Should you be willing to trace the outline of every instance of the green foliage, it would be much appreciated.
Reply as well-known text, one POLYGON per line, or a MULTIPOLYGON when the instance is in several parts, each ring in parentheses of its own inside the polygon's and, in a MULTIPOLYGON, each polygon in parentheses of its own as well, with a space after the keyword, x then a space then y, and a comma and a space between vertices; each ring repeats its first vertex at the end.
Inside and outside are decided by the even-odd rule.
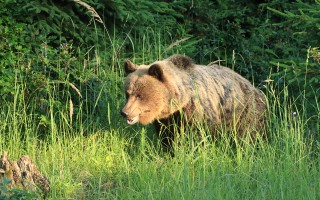
POLYGON ((35 199, 39 198, 39 194, 36 194, 38 193, 34 191, 30 191, 16 188, 12 189, 9 189, 9 185, 11 182, 11 180, 5 178, 1 178, 3 179, 0 179, 0 199, 5 200, 26 200, 35 199))
MULTIPOLYGON (((142 33, 146 27, 156 25, 161 27, 168 31, 174 30, 170 25, 176 25, 176 18, 181 18, 183 17, 180 13, 175 11, 173 8, 178 6, 180 4, 174 2, 173 5, 169 3, 153 0, 154 1, 146 0, 136 0, 124 1, 120 0, 116 1, 111 1, 105 0, 100 3, 105 5, 105 9, 107 10, 106 15, 113 18, 118 22, 120 22, 122 28, 133 29, 142 33)), ((107 19, 108 22, 112 22, 110 21, 107 19)))
MULTIPOLYGON (((61 35, 57 35, 54 29, 58 27, 49 25, 51 29, 43 30, 39 28, 37 23, 32 23, 31 18, 25 17, 26 13, 23 12, 21 16, 17 16, 12 19, 11 13, 16 13, 11 9, 16 8, 12 5, 16 5, 23 6, 19 3, 15 4, 10 1, 0 8, 0 13, 3 17, 0 20, 0 36, 1 34, 0 46, 2 50, 0 54, 0 93, 2 101, 13 101, 17 96, 25 99, 25 104, 26 113, 36 107, 39 122, 43 128, 44 134, 48 128, 46 127, 48 115, 47 114, 50 109, 61 110, 68 113, 71 109, 75 112, 82 106, 80 90, 85 90, 85 97, 90 96, 89 102, 85 102, 86 112, 81 114, 86 118, 93 115, 93 110, 96 104, 96 97, 95 93, 100 89, 99 85, 103 84, 96 74, 97 67, 99 64, 97 60, 91 59, 91 50, 81 51, 77 48, 74 48, 72 43, 68 43, 61 35), (51 97, 55 98, 54 103, 47 100, 51 97), (97 89, 90 89, 96 85, 97 89), (30 19, 31 24, 27 23, 30 19), (19 88, 23 88, 22 92, 19 88)), ((27 3, 35 3, 31 1, 27 3)))
POLYGON ((82 44, 87 44, 89 46, 97 42, 97 35, 102 35, 102 30, 94 28, 101 23, 96 24, 93 16, 89 14, 80 16, 79 13, 86 13, 84 8, 80 6, 77 6, 77 3, 73 1, 36 1, 38 0, 27 1, 23 0, 23 11, 21 11, 24 16, 18 17, 17 16, 17 20, 31 25, 34 30, 40 34, 46 37, 51 36, 51 44, 58 46, 62 43, 71 42, 79 45, 82 44), (87 25, 90 23, 94 24, 90 26, 87 25), (97 30, 96 35, 93 33, 97 30))
MULTIPOLYGON (((185 6, 187 9, 185 16, 184 22, 188 28, 190 34, 202 40, 197 46, 197 51, 193 52, 192 56, 199 62, 205 64, 217 59, 225 60, 224 64, 228 65, 232 65, 231 58, 229 62, 227 55, 232 55, 234 51, 241 54, 245 54, 245 38, 251 33, 252 29, 257 23, 255 17, 249 18, 248 16, 252 16, 253 9, 253 5, 249 3, 238 1, 235 4, 235 1, 211 1, 207 1, 185 2, 185 6)), ((245 56, 245 64, 249 64, 249 58, 245 56)), ((250 75, 247 70, 244 74, 250 75)), ((237 62, 238 64, 243 62, 237 62)))
POLYGON ((186 7, 188 8, 185 21, 189 28, 190 34, 200 39, 200 43, 196 45, 197 49, 192 55, 198 62, 206 64, 214 60, 224 60, 222 64, 233 67, 244 76, 250 79, 254 79, 259 83, 266 79, 269 71, 265 69, 269 66, 269 62, 279 56, 278 53, 285 49, 282 38, 287 38, 287 32, 279 32, 270 22, 279 20, 273 13, 266 9, 268 5, 277 8, 288 7, 290 4, 286 1, 272 1, 267 3, 252 1, 236 1, 232 0, 224 1, 208 1, 189 2, 186 7))
POLYGON ((319 75, 320 77, 319 53, 318 49, 319 45, 319 38, 320 16, 319 12, 320 6, 320 1, 304 2, 298 0, 290 5, 290 10, 285 9, 283 10, 278 10, 271 8, 268 9, 285 19, 274 25, 281 29, 285 29, 289 34, 287 41, 291 41, 286 44, 286 48, 292 50, 288 51, 284 51, 282 55, 278 59, 274 59, 271 63, 280 68, 278 72, 274 74, 276 78, 277 76, 284 77, 289 84, 291 93, 289 94, 296 96, 302 93, 308 102, 311 113, 314 109, 313 104, 319 101, 320 91, 319 92, 320 82, 319 75))

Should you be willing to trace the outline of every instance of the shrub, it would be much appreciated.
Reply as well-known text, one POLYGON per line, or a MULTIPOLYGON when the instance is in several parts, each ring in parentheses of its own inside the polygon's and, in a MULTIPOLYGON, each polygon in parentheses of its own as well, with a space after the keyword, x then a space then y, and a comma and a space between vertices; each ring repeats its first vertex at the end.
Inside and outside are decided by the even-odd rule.
POLYGON ((315 106, 319 102, 320 90, 320 78, 319 80, 320 72, 318 42, 319 37, 320 17, 319 11, 320 7, 320 1, 301 1, 299 0, 292 3, 290 9, 277 10, 272 8, 267 8, 284 19, 278 23, 274 25, 278 27, 278 28, 289 33, 289 39, 290 43, 286 43, 286 46, 282 47, 283 51, 282 55, 275 59, 270 63, 277 67, 278 65, 279 71, 273 74, 275 79, 281 80, 285 80, 289 85, 290 96, 301 99, 302 98, 306 100, 298 100, 298 102, 304 102, 304 104, 300 103, 299 109, 307 109, 310 116, 316 115, 315 110, 317 110, 315 106))

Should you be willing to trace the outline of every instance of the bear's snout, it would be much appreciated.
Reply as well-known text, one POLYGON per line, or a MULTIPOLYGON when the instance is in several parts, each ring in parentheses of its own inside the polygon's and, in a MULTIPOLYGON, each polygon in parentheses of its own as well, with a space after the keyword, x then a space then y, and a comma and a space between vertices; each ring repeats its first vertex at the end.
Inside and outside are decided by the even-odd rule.
POLYGON ((123 117, 127 119, 127 123, 131 125, 137 123, 139 121, 140 115, 135 116, 133 117, 127 113, 123 108, 120 112, 120 113, 123 117))
POLYGON ((128 113, 123 110, 121 110, 120 113, 124 118, 127 118, 128 114, 128 113))

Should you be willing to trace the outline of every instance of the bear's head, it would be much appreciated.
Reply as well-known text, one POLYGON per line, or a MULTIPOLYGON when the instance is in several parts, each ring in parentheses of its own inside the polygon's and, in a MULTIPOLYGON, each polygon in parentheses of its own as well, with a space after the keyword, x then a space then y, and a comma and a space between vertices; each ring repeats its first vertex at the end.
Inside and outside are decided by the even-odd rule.
POLYGON ((174 56, 169 59, 155 62, 150 65, 136 65, 130 61, 126 61, 124 65, 127 76, 125 80, 125 90, 127 101, 120 113, 127 119, 127 123, 130 124, 140 123, 145 125, 151 123, 155 120, 169 117, 174 112, 178 109, 171 105, 174 104, 173 100, 176 99, 178 87, 176 84, 176 76, 173 69, 187 69, 187 65, 192 64, 191 58, 180 56, 174 56))

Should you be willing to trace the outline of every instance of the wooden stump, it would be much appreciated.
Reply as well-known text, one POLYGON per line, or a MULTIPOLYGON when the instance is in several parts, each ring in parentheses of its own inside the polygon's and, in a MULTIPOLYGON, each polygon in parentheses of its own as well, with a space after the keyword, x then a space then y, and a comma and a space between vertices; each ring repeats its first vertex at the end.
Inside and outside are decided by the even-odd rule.
POLYGON ((18 161, 10 161, 8 157, 6 151, 1 155, 0 162, 0 179, 5 178, 9 179, 11 181, 8 185, 9 189, 16 188, 35 191, 33 190, 41 189, 46 195, 50 190, 50 183, 48 179, 38 171, 37 167, 30 157, 26 155, 22 156, 18 161))

